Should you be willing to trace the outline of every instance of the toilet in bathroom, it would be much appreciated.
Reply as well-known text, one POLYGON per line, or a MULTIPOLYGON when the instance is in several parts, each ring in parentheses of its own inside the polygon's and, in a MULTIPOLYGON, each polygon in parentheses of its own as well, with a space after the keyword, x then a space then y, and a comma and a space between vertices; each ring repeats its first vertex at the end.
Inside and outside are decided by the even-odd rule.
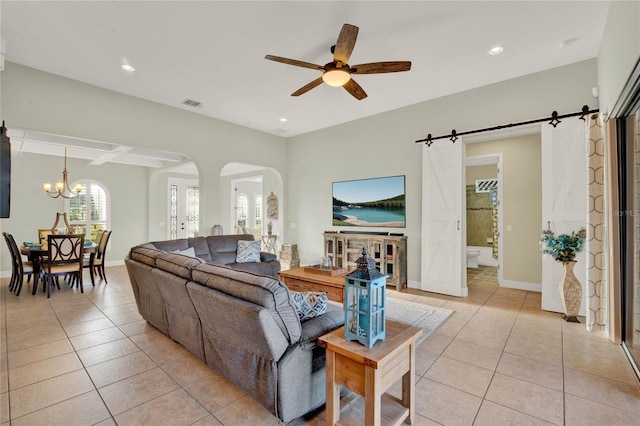
POLYGON ((467 247, 467 267, 470 268, 477 268, 479 267, 478 262, 478 258, 480 254, 481 253, 479 249, 471 248, 467 247))

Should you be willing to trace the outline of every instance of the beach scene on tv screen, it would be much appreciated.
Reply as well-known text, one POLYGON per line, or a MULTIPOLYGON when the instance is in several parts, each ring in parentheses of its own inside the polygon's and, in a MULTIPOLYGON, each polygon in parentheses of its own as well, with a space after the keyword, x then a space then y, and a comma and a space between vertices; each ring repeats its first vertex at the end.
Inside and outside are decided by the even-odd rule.
POLYGON ((333 182, 333 226, 364 226, 387 227, 405 227, 405 176, 397 176, 393 177, 377 178, 337 182, 333 182))

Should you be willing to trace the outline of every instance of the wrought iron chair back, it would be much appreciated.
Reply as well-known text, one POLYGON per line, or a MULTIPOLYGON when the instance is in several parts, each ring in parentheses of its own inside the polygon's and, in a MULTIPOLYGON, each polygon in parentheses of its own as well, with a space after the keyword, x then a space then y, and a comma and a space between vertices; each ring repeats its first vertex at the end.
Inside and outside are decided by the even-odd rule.
MULTIPOLYGON (((82 269, 83 271, 83 254, 84 234, 61 234, 59 235, 48 235, 48 255, 46 272, 47 276, 47 297, 50 297, 50 290, 53 283, 54 277, 71 274, 75 276, 83 293, 82 269)), ((56 283, 59 289, 59 284, 56 283)))
POLYGON ((9 289, 12 291, 16 290, 16 296, 20 294, 24 277, 25 274, 30 278, 31 274, 33 274, 33 268, 30 262, 23 262, 21 256, 19 249, 12 234, 2 232, 9 249, 12 261, 12 274, 9 289))

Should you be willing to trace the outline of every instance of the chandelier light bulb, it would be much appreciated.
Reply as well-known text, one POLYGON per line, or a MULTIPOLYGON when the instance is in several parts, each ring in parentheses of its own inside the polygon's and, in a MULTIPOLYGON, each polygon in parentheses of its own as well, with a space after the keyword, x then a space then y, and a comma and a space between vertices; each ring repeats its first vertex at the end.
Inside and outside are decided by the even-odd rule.
POLYGON ((46 183, 43 185, 43 189, 47 192, 50 192, 51 188, 51 184, 50 183, 46 183))

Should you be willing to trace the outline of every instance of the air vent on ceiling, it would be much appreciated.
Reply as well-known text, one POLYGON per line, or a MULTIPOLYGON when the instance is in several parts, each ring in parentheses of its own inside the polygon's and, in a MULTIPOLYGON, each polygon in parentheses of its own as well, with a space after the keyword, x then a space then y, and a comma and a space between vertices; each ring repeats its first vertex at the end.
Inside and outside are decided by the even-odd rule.
POLYGON ((185 99, 182 103, 184 105, 195 108, 199 108, 202 104, 203 103, 193 100, 189 99, 185 99))
POLYGON ((493 190, 497 190, 497 179, 483 179, 479 180, 476 180, 475 183, 476 189, 476 193, 485 193, 489 192, 493 190))

